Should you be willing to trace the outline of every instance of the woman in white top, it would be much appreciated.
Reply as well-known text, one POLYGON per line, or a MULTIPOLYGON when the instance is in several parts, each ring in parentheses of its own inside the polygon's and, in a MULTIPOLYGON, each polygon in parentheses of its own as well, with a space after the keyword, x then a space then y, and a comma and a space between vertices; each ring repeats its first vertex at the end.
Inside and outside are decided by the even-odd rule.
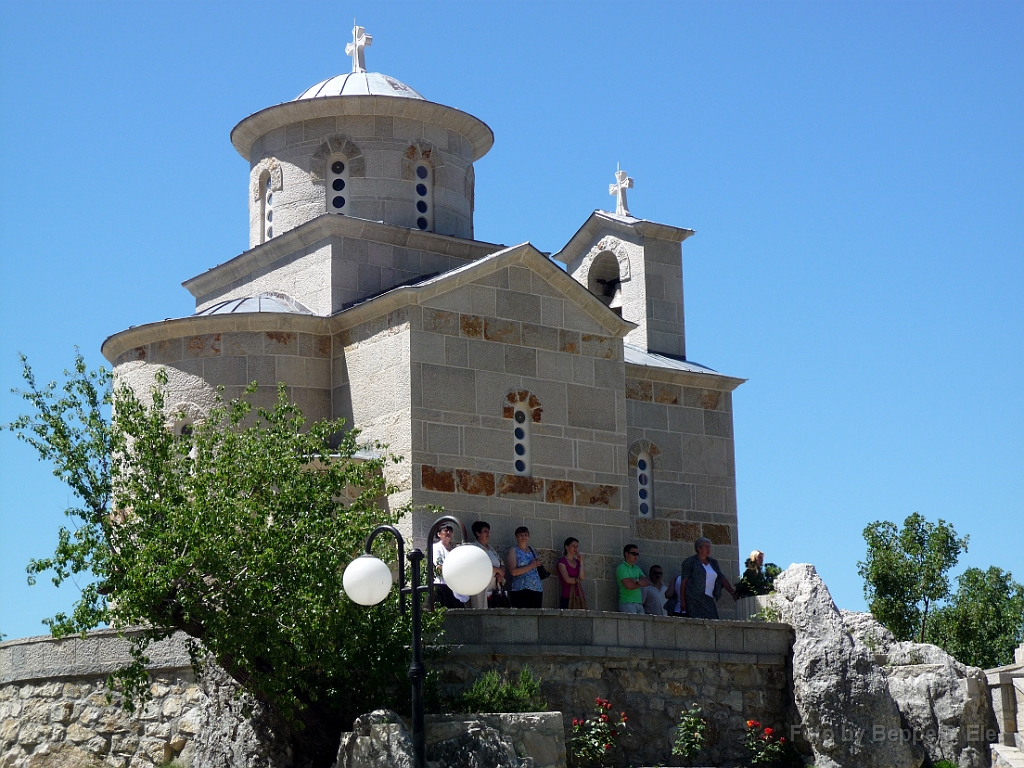
POLYGON ((681 575, 680 600, 680 610, 692 618, 702 618, 719 619, 716 602, 723 588, 736 598, 735 590, 723 574, 716 559, 711 557, 711 540, 702 536, 695 541, 696 554, 683 562, 681 575))
POLYGON ((488 554, 492 567, 492 579, 485 590, 470 597, 468 607, 478 609, 485 609, 489 607, 488 599, 493 592, 505 579, 505 568, 497 554, 489 545, 490 525, 483 521, 477 521, 472 524, 471 528, 476 540, 475 545, 481 548, 488 554))
POLYGON ((455 593, 446 585, 442 575, 442 567, 445 557, 453 548, 453 527, 449 524, 444 524, 438 532, 438 541, 433 544, 432 555, 435 572, 434 587, 437 600, 447 608, 463 608, 469 597, 455 593))

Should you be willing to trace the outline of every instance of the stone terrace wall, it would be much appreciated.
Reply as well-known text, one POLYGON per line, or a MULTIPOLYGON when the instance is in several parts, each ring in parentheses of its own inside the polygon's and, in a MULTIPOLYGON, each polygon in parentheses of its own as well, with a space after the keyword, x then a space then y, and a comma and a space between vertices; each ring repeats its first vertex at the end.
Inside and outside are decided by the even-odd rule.
POLYGON ((449 611, 446 620, 446 641, 452 644, 449 656, 437 663, 442 669, 442 687, 451 693, 464 688, 489 669, 503 669, 515 675, 525 665, 541 680, 542 691, 552 709, 563 711, 568 737, 572 718, 591 715, 595 696, 610 699, 615 712, 626 711, 633 731, 624 743, 633 764, 654 765, 675 764, 670 752, 681 711, 697 703, 710 720, 708 764, 734 766, 746 755, 739 742, 749 718, 783 730, 788 723, 791 704, 791 650, 794 637, 789 625, 748 622, 715 621, 577 611, 506 610, 478 611, 449 611))
POLYGON ((43 636, 0 643, 0 767, 45 766, 120 767, 145 768, 176 760, 180 765, 267 766, 274 762, 241 714, 242 702, 235 698, 236 685, 215 667, 201 682, 194 678, 183 639, 176 637, 150 647, 152 700, 131 715, 122 708, 119 694, 107 702, 106 676, 128 662, 128 643, 112 631, 97 631, 84 639, 76 637, 58 640, 43 636))

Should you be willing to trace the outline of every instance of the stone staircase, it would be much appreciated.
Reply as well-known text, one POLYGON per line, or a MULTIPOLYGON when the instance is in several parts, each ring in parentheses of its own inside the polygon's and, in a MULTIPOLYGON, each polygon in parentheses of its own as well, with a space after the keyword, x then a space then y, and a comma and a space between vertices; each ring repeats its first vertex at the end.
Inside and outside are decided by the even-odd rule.
POLYGON ((991 746, 992 762, 993 768, 1024 768, 1024 643, 1015 652, 1015 663, 1010 665, 986 671, 999 731, 996 742, 991 746))

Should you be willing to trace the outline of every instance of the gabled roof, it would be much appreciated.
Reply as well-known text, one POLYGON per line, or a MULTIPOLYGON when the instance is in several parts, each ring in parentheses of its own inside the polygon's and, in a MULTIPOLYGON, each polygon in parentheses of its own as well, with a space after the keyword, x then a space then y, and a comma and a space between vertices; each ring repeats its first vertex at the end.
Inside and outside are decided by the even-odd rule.
POLYGON ((397 287, 334 314, 330 319, 339 322, 342 327, 351 326, 409 304, 421 304, 434 297, 476 281, 504 267, 519 265, 532 269, 606 330, 610 336, 621 337, 637 326, 624 320, 530 243, 526 242, 503 249, 470 263, 410 285, 397 287))
POLYGON ((610 228, 674 242, 681 242, 696 233, 693 229, 682 228, 627 216, 623 216, 600 210, 595 210, 586 221, 559 252, 552 257, 564 263, 570 263, 583 248, 588 247, 601 229, 610 228))

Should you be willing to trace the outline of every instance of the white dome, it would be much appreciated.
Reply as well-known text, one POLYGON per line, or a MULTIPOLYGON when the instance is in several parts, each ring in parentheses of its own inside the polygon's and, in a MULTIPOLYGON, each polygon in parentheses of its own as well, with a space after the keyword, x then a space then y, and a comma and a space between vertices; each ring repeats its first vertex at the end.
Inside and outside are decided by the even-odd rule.
POLYGON ((310 87, 293 100, 298 101, 322 97, 343 96, 386 96, 424 100, 423 96, 402 82, 387 75, 375 72, 351 72, 335 76, 310 87))

